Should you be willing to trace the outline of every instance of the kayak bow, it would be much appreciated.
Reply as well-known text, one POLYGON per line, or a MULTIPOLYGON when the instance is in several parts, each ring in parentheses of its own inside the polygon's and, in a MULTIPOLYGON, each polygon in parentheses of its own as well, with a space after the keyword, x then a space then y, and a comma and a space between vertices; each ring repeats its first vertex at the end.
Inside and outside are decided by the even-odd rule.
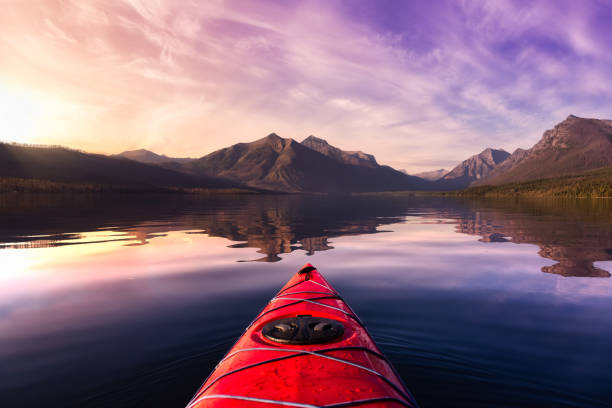
POLYGON ((286 284, 247 328, 243 334, 216 367, 186 408, 220 407, 224 408, 245 407, 259 408, 281 406, 306 408, 375 407, 418 407, 415 401, 390 363, 377 347, 360 320, 339 295, 312 265, 307 264, 286 284))

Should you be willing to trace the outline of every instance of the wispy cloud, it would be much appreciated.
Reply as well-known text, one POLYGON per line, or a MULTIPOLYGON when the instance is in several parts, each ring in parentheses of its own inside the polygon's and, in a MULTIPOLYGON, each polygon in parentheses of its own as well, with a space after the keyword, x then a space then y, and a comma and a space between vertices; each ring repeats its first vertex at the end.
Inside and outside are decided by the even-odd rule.
POLYGON ((34 0, 26 2, 11 2, 0 17, 0 89, 21 89, 24 95, 43 95, 40 99, 83 109, 74 110, 71 122, 56 123, 52 114, 40 116, 46 125, 18 135, 24 141, 65 144, 105 152, 140 147, 156 149, 163 153, 196 156, 236 142, 252 140, 273 131, 287 137, 301 138, 314 133, 345 149, 362 149, 374 153, 380 161, 415 171, 446 166, 490 146, 511 149, 533 145, 543 131, 569 114, 612 117, 612 27, 612 7, 597 1, 451 1, 398 3, 394 1, 291 1, 99 0, 34 0))

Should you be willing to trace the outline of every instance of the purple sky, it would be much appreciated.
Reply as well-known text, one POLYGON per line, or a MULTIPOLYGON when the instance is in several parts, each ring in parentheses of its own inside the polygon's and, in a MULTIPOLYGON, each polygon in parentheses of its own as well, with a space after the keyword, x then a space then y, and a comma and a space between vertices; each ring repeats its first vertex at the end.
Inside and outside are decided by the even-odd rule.
POLYGON ((375 154, 380 162, 414 171, 452 166, 487 147, 527 148, 538 140, 543 131, 572 114, 588 117, 612 118, 612 1, 329 1, 51 0, 8 0, 0 16, 0 115, 4 131, 3 140, 66 145, 107 154, 142 147, 170 155, 199 156, 233 143, 257 139, 271 132, 300 140, 312 133, 346 150, 360 149, 375 154))

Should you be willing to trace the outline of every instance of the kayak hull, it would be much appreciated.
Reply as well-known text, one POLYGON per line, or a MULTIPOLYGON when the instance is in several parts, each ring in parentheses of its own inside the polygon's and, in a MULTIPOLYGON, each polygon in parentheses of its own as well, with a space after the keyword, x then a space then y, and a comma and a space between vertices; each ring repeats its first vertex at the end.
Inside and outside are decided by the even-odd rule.
POLYGON ((342 298, 313 266, 307 263, 275 296, 249 326, 207 379, 187 407, 192 408, 215 407, 244 407, 289 406, 309 408, 314 407, 417 407, 416 403, 389 362, 380 351, 359 319, 342 298))

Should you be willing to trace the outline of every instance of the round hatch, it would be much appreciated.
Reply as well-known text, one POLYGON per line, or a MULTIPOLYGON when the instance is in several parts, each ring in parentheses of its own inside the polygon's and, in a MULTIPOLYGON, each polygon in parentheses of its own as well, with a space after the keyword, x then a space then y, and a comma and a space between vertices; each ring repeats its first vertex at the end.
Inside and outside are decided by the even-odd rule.
POLYGON ((264 337, 275 342, 287 344, 313 344, 329 342, 337 339, 343 335, 344 331, 344 327, 342 323, 338 321, 321 317, 305 316, 299 316, 295 317, 280 319, 271 322, 265 325, 262 330, 264 337))

